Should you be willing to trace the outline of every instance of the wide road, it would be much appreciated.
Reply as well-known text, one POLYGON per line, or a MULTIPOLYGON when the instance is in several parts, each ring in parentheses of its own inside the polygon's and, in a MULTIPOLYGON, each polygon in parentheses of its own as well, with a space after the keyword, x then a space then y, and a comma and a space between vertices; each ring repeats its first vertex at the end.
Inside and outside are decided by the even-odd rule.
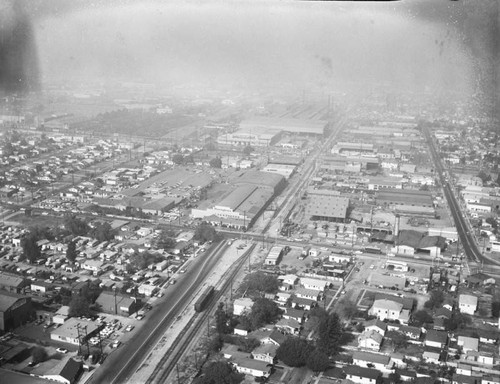
POLYGON ((433 160, 435 166, 439 176, 439 179, 443 187, 444 194, 453 217, 457 230, 458 234, 466 255, 471 260, 486 264, 498 264, 493 261, 485 257, 480 250, 472 234, 471 234, 459 204, 446 177, 444 169, 429 130, 427 127, 423 127, 423 132, 429 146, 433 160))
POLYGON ((174 285, 169 286, 166 290, 164 297, 156 301, 151 311, 147 312, 142 324, 134 330, 135 334, 132 338, 110 354, 102 366, 94 374, 87 383, 124 383, 140 366, 177 316, 200 290, 203 281, 216 264, 220 256, 227 248, 227 243, 224 241, 218 244, 214 244, 205 255, 194 260, 186 273, 178 276, 178 282, 174 285))

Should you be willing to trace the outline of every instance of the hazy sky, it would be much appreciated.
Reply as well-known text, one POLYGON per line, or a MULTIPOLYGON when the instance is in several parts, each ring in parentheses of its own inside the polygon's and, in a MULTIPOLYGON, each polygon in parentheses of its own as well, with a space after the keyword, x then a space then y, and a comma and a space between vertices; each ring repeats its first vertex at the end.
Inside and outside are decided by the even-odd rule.
POLYGON ((38 48, 40 71, 44 80, 90 77, 96 79, 114 79, 151 82, 162 81, 177 83, 193 82, 243 84, 255 88, 271 83, 313 84, 330 87, 348 83, 362 86, 374 82, 389 83, 404 88, 432 86, 437 89, 463 90, 473 92, 475 85, 475 58, 460 32, 460 3, 443 0, 410 0, 386 3, 263 1, 114 1, 97 1, 91 5, 77 1, 72 5, 54 0, 52 8, 44 5, 34 11, 33 28, 38 48))

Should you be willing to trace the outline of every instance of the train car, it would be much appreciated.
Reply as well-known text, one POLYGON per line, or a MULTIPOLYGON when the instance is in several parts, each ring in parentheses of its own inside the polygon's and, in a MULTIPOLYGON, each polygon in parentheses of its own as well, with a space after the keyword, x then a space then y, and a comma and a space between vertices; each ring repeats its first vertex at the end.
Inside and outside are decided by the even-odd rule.
POLYGON ((196 302, 194 306, 196 311, 198 312, 202 312, 210 301, 215 291, 213 286, 209 286, 196 302))
POLYGON ((380 248, 376 247, 365 247, 364 250, 366 253, 377 254, 382 254, 382 250, 380 248))

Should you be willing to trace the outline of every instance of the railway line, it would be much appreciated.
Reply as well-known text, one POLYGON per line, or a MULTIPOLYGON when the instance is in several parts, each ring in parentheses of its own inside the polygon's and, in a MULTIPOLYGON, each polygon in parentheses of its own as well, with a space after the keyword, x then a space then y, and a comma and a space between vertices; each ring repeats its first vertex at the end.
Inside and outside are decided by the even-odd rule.
POLYGON ((224 275, 220 284, 215 291, 205 310, 198 312, 191 318, 186 326, 156 367, 152 374, 145 383, 150 384, 158 384, 167 382, 168 378, 174 370, 178 362, 184 355, 190 346, 189 340, 195 340, 195 338, 201 331, 214 308, 215 303, 222 297, 231 286, 231 282, 236 275, 243 266, 249 256, 253 251, 256 245, 255 242, 244 252, 224 275))

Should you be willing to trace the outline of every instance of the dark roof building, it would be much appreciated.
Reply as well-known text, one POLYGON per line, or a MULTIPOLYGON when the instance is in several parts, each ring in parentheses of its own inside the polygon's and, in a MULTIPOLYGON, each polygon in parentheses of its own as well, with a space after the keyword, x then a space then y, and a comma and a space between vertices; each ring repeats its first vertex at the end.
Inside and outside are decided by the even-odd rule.
POLYGON ((34 316, 34 312, 32 304, 31 298, 11 292, 0 292, 0 330, 7 331, 11 330, 30 320, 34 316))

